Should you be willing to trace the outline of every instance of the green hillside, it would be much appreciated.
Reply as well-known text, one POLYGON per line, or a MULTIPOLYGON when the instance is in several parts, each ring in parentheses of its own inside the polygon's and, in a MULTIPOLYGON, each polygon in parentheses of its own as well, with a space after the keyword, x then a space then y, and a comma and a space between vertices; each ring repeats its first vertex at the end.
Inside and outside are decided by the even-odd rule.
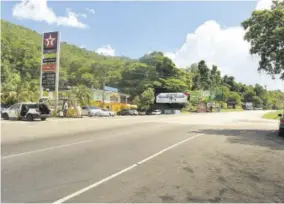
MULTIPOLYGON (((279 91, 266 91, 261 85, 249 86, 236 82, 233 76, 226 76, 222 77, 217 65, 209 68, 203 60, 185 69, 179 69, 170 59, 166 57, 160 52, 155 52, 143 56, 137 60, 130 59, 126 57, 106 57, 76 46, 63 42, 61 43, 60 74, 60 84, 67 85, 73 87, 73 91, 81 103, 87 103, 90 98, 90 94, 89 87, 100 88, 105 80, 106 85, 119 88, 120 91, 131 95, 131 99, 142 109, 147 109, 153 103, 154 95, 154 88, 163 88, 175 92, 182 92, 194 90, 210 90, 215 89, 223 90, 223 94, 214 99, 217 101, 225 102, 229 99, 235 100, 239 106, 245 101, 251 101, 256 105, 262 104, 268 108, 276 108, 282 105, 280 102, 284 97, 283 93, 279 91)), ((20 101, 37 101, 39 97, 40 57, 41 53, 41 35, 27 28, 1 20, 1 78, 2 82, 1 91, 1 96, 2 102, 11 104, 20 101)))

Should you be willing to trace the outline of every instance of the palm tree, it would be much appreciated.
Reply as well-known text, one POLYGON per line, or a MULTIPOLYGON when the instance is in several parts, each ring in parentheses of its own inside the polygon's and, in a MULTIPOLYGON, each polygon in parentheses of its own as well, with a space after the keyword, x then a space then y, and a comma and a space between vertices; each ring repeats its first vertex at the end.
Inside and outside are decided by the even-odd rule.
POLYGON ((80 104, 81 106, 86 105, 88 105, 91 99, 91 90, 87 87, 84 85, 80 85, 78 86, 73 88, 72 91, 72 92, 76 99, 80 104))

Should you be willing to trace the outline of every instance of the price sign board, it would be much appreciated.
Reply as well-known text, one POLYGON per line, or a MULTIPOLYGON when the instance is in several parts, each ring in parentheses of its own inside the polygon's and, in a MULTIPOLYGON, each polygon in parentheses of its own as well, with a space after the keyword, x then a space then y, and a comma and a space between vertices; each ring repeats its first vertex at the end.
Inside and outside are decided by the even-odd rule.
POLYGON ((43 72, 42 75, 42 86, 44 90, 53 91, 55 91, 56 81, 56 73, 54 72, 43 72))

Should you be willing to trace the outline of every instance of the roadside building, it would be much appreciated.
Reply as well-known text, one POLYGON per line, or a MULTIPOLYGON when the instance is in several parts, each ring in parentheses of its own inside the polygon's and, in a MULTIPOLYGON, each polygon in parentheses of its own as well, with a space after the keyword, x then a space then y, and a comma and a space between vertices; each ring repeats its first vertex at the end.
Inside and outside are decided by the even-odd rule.
POLYGON ((116 112, 120 111, 121 109, 128 108, 136 108, 133 105, 129 104, 129 101, 130 95, 122 93, 119 92, 118 89, 110 87, 106 87, 104 92, 102 89, 92 89, 92 98, 91 105, 94 105, 99 107, 108 108, 113 111, 116 112))

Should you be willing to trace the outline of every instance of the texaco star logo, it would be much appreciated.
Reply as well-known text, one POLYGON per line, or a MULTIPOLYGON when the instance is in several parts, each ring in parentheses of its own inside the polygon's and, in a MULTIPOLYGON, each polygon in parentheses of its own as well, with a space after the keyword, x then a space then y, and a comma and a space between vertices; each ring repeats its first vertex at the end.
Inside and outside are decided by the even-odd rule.
POLYGON ((45 44, 47 48, 51 48, 54 47, 54 42, 56 39, 57 38, 53 38, 51 34, 50 34, 48 38, 45 39, 45 44))

